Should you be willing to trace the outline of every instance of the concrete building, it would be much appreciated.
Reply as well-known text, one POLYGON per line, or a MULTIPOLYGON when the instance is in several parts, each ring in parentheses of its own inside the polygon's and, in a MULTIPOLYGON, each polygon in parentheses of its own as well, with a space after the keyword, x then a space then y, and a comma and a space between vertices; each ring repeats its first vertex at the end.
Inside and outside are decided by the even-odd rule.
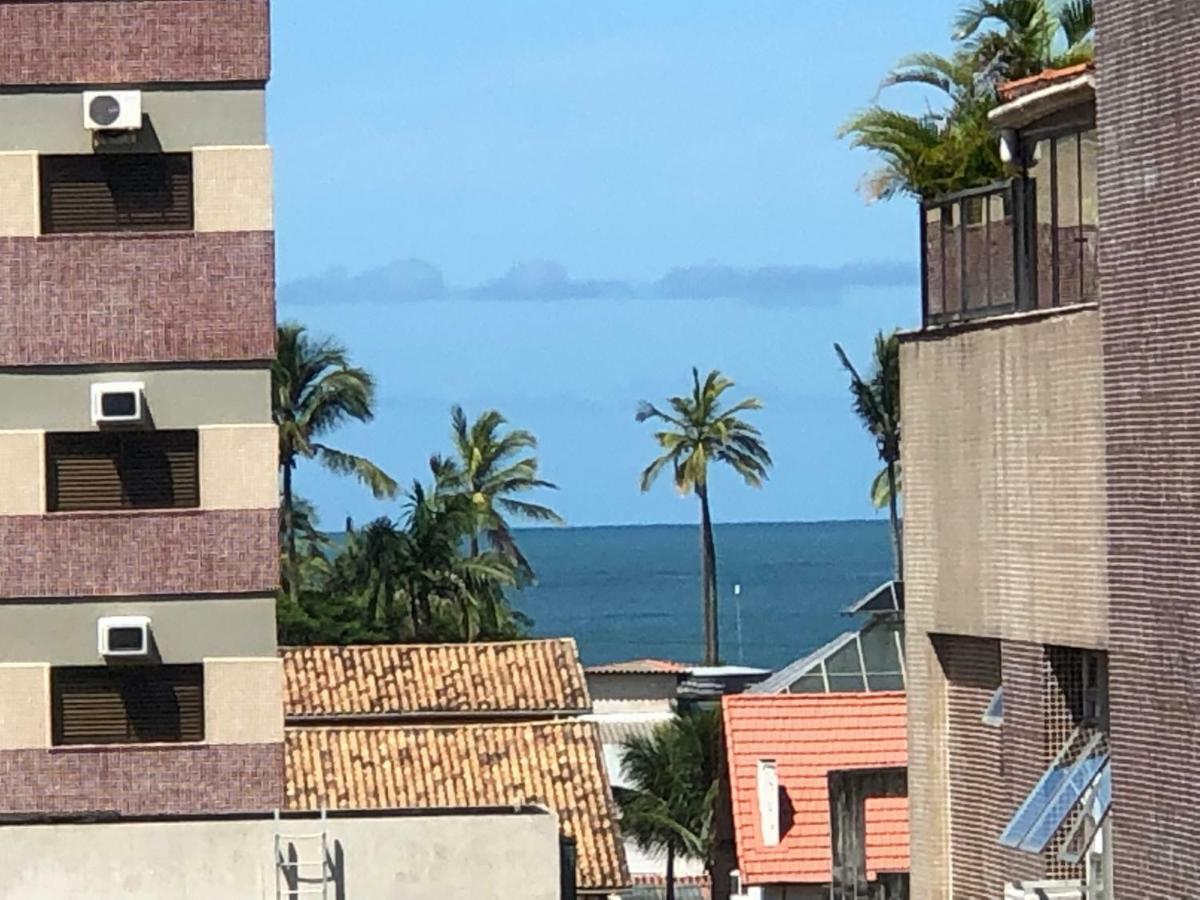
POLYGON ((1200 33, 1191 10, 1178 3, 1097 2, 1097 66, 1048 73, 1010 85, 993 122, 1020 171, 1010 182, 924 206, 923 217, 925 296, 923 327, 903 339, 902 364, 905 439, 906 553, 913 896, 925 898, 1181 898, 1197 896, 1200 778, 1196 765, 1200 626, 1195 617, 1200 559, 1192 532, 1200 509, 1200 434, 1190 413, 1200 376, 1194 345, 1200 327, 1195 140, 1200 134, 1200 98, 1190 87, 1200 66, 1187 51, 1200 33))
POLYGON ((271 153, 265 142, 264 91, 269 69, 267 0, 67 0, 41 3, 0 0, 0 243, 0 693, 0 811, 26 813, 108 811, 133 815, 267 811, 281 805, 284 791, 281 667, 276 654, 274 600, 277 578, 277 441, 268 395, 275 328, 271 153))

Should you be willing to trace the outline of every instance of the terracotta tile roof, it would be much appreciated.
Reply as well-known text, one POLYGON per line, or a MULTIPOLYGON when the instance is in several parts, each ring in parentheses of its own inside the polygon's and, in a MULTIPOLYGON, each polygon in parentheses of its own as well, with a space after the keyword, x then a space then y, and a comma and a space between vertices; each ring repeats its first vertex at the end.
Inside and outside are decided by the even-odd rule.
MULTIPOLYGON (((739 869, 748 884, 823 884, 831 879, 830 816, 827 776, 833 770, 903 766, 907 764, 905 695, 901 692, 779 695, 746 694, 724 698, 723 711, 739 869), (780 784, 794 810, 791 824, 784 823, 781 843, 773 848, 762 845, 757 809, 757 760, 775 759, 780 784)), ((907 871, 909 862, 907 800, 870 800, 867 810, 867 862, 870 876, 881 871, 907 871)))
POLYGON ((591 705, 574 639, 554 639, 496 643, 428 645, 328 646, 288 648, 281 651, 285 675, 285 712, 288 719, 341 717, 348 718, 465 714, 588 712, 591 705))
POLYGON ((691 667, 682 663, 668 660, 652 659, 638 659, 591 666, 586 669, 587 674, 685 674, 690 671, 691 667))
POLYGON ((594 723, 577 721, 437 726, 289 727, 286 734, 288 808, 314 810, 324 802, 328 808, 445 808, 538 803, 558 813, 563 831, 577 841, 579 887, 589 890, 624 887, 629 881, 622 845, 616 831, 616 811, 605 773, 594 723))
POLYGON ((1055 69, 1049 69, 1025 78, 1013 80, 1000 85, 998 93, 1003 102, 1008 102, 1042 89, 1071 80, 1094 70, 1094 63, 1087 62, 1077 65, 1055 69))

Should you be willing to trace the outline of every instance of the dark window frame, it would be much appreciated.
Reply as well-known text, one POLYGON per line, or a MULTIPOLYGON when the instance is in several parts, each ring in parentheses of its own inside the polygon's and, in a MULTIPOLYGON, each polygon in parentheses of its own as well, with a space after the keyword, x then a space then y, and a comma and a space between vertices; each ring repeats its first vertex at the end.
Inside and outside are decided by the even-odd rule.
POLYGON ((46 235, 163 232, 192 232, 195 228, 193 155, 189 152, 177 153, 138 153, 46 154, 39 157, 39 185, 41 232, 46 235))
POLYGON ((55 666, 51 668, 51 695, 52 747, 74 746, 202 743, 206 740, 204 664, 174 665, 55 666))
POLYGON ((46 507, 48 513, 68 513, 150 510, 199 509, 201 504, 200 480, 199 430, 194 429, 166 430, 114 429, 88 432, 49 432, 45 435, 46 507), (95 482, 88 484, 85 476, 78 476, 69 499, 63 497, 62 468, 72 462, 96 465, 101 470, 95 482), (96 495, 104 496, 103 502, 91 498, 96 495), (186 481, 177 480, 179 475, 188 476, 186 481), (108 483, 102 480, 113 476, 115 480, 108 483))

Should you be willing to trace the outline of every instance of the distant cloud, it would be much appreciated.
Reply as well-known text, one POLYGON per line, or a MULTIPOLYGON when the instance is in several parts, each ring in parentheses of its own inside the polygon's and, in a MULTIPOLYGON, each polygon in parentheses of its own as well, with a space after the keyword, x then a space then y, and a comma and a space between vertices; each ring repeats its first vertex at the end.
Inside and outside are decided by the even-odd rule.
POLYGON ((650 284, 632 281, 572 278, 564 266, 552 261, 519 262, 503 275, 471 287, 448 286, 440 268, 428 262, 410 259, 396 262, 352 276, 338 268, 281 286, 280 301, 290 305, 349 303, 401 303, 463 298, 482 301, 557 301, 631 298, 685 300, 731 299, 764 304, 838 302, 848 289, 914 286, 919 281, 916 265, 892 262, 858 262, 837 266, 776 266, 753 268, 708 264, 678 267, 650 284))
POLYGON ((575 280, 570 278, 565 267, 558 263, 547 261, 523 262, 513 266, 501 277, 465 291, 465 296, 475 299, 514 300, 559 300, 634 297, 637 292, 634 286, 628 282, 605 280, 575 280))

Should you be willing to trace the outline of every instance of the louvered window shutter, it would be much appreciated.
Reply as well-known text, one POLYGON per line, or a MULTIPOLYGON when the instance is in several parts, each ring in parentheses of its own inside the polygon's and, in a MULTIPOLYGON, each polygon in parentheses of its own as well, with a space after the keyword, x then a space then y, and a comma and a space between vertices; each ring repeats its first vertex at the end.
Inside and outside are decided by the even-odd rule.
POLYGON ((127 154, 116 153, 72 156, 46 155, 40 157, 42 213, 42 230, 45 234, 126 231, 184 231, 193 229, 193 191, 192 156, 186 153, 154 154, 127 154))
POLYGON ((203 665, 173 665, 169 666, 134 666, 53 668, 51 673, 53 733, 54 745, 63 745, 170 742, 198 742, 204 739, 203 665))
POLYGON ((53 512, 90 511, 130 509, 197 508, 199 504, 198 433, 194 431, 130 431, 46 435, 48 509, 53 512))

